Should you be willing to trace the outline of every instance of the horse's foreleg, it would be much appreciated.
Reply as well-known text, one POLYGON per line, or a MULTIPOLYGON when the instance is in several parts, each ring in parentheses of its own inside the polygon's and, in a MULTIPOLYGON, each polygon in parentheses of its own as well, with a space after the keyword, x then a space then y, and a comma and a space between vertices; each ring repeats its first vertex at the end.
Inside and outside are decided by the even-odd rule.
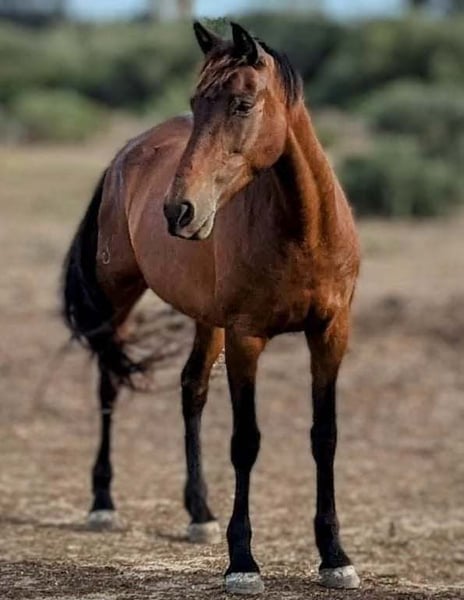
POLYGON ((110 459, 112 416, 116 399, 120 385, 106 369, 100 367, 99 395, 100 407, 101 431, 100 443, 92 473, 92 480, 93 502, 87 523, 93 528, 111 528, 115 523, 115 507, 111 495, 110 489, 112 477, 112 468, 110 459))
POLYGON ((188 536, 191 542, 208 543, 216 543, 220 541, 220 532, 218 524, 208 506, 207 501, 207 487, 205 483, 202 469, 200 433, 202 412, 207 400, 208 385, 211 369, 223 347, 224 341, 224 333, 222 329, 207 327, 197 323, 195 339, 192 350, 181 376, 182 396, 182 405, 185 428, 185 446, 187 469, 187 478, 184 493, 185 506, 191 517, 191 522, 188 529, 188 536))
POLYGON ((349 326, 349 313, 344 311, 327 326, 307 332, 307 338, 311 353, 313 420, 311 432, 312 452, 317 466, 317 508, 314 522, 316 541, 322 561, 320 567, 321 583, 327 587, 342 588, 355 588, 359 586, 359 577, 342 547, 339 538, 339 526, 336 512, 333 468, 337 441, 336 408, 336 385, 339 368, 346 349, 349 326))
POLYGON ((253 594, 263 592, 263 584, 259 574, 259 568, 252 555, 251 544, 252 531, 249 516, 249 497, 250 475, 258 454, 260 443, 260 433, 256 422, 255 403, 255 381, 258 359, 265 345, 265 340, 260 338, 238 336, 234 331, 226 330, 226 362, 233 412, 233 433, 231 443, 231 457, 235 472, 235 496, 233 512, 227 531, 230 561, 226 574, 226 591, 232 593, 253 594))

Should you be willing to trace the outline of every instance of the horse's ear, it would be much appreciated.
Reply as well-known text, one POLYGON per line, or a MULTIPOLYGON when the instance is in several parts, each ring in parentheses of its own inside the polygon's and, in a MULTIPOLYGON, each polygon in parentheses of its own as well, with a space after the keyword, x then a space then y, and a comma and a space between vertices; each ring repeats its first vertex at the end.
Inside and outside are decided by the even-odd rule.
POLYGON ((231 24, 234 47, 234 53, 237 57, 241 57, 245 58, 248 64, 253 66, 259 62, 260 56, 260 51, 258 43, 243 27, 236 23, 232 22, 231 24))
POLYGON ((199 45, 205 55, 209 53, 212 49, 222 41, 221 38, 206 28, 197 21, 194 21, 193 28, 199 45))

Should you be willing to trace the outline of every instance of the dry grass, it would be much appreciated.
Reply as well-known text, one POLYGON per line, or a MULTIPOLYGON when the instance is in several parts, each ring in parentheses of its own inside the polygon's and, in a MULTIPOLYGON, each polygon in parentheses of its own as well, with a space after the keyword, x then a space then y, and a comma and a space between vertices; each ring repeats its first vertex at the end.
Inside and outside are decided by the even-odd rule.
MULTIPOLYGON (((314 496, 314 468, 309 455, 308 357, 300 335, 275 339, 263 360, 259 382, 259 415, 263 437, 262 450, 253 481, 252 503, 256 556, 261 564, 269 599, 327 598, 382 599, 464 598, 464 438, 462 434, 464 419, 464 285, 463 218, 449 220, 414 224, 365 223, 360 227, 366 256, 357 300, 354 336, 340 382, 340 441, 337 463, 338 497, 344 542, 364 578, 363 590, 351 594, 321 591, 314 583, 318 563, 311 530, 314 496)), ((57 286, 63 253, 101 169, 125 136, 86 148, 17 148, 0 150, 1 211, 0 370, 0 598, 84 598, 88 600, 136 599, 223 598, 220 575, 226 565, 226 546, 193 548, 182 539, 188 519, 182 510, 183 444, 177 381, 183 356, 158 370, 154 393, 133 398, 126 394, 120 402, 115 434, 115 494, 125 526, 121 531, 108 534, 89 533, 81 527, 89 504, 89 474, 98 430, 93 369, 79 349, 71 351, 54 371, 45 398, 34 394, 56 348, 67 339, 58 317, 57 286)), ((224 528, 231 510, 232 473, 228 458, 230 412, 223 372, 217 371, 205 420, 205 457, 212 504, 224 528)), ((188 351, 189 323, 173 332, 188 351)), ((159 303, 151 302, 144 309, 148 319, 158 316, 159 303)))

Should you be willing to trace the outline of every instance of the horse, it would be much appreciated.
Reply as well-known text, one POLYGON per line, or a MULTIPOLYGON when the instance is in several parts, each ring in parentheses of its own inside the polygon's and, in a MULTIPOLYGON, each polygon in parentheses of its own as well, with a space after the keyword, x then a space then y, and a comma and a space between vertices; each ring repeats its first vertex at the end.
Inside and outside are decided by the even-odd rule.
POLYGON ((260 570, 251 550, 252 529, 249 514, 250 475, 261 444, 255 409, 255 381, 259 357, 272 337, 289 332, 304 332, 311 357, 313 421, 310 436, 317 472, 317 503, 314 523, 316 543, 321 557, 319 573, 321 585, 337 588, 357 588, 361 580, 340 542, 335 500, 333 467, 336 447, 336 382, 349 337, 351 305, 360 264, 359 242, 350 206, 316 134, 304 101, 302 81, 286 55, 279 53, 235 23, 231 23, 232 37, 227 41, 195 21, 194 32, 205 57, 191 101, 192 113, 165 121, 127 143, 104 172, 71 245, 64 264, 64 318, 74 337, 80 339, 98 359, 102 438, 92 473, 93 502, 89 517, 90 524, 111 524, 115 509, 110 489, 112 470, 110 459, 111 421, 119 388, 134 381, 132 376, 144 367, 129 357, 124 339, 124 323, 140 297, 148 288, 172 307, 194 320, 196 329, 192 349, 181 375, 182 412, 184 421, 187 474, 184 492, 185 507, 191 519, 187 535, 192 542, 217 542, 219 531, 217 521, 208 504, 201 455, 200 425, 213 364, 224 348, 233 417, 231 459, 235 473, 235 499, 227 533, 229 565, 225 574, 225 590, 232 593, 255 594, 264 590, 260 570))

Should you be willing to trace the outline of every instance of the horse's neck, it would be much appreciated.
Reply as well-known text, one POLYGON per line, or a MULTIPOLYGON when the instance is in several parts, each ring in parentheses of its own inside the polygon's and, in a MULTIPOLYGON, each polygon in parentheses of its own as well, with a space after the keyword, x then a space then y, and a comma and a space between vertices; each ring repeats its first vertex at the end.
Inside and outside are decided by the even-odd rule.
POLYGON ((310 118, 302 101, 292 110, 285 149, 276 169, 286 196, 287 207, 296 226, 295 230, 300 241, 311 247, 319 246, 330 234, 330 230, 336 225, 337 217, 337 180, 313 128, 310 118))

